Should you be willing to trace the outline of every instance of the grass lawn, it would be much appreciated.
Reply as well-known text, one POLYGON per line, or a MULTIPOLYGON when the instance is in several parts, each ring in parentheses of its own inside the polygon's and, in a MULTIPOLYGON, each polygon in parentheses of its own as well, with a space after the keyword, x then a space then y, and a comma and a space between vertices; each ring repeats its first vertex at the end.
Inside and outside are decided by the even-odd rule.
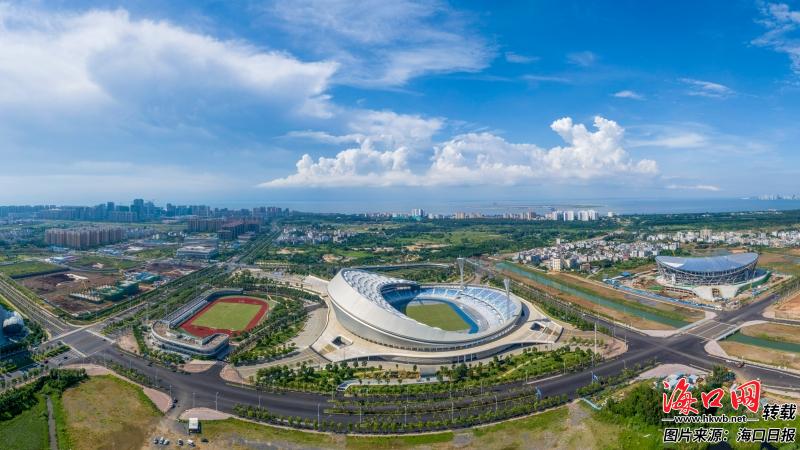
POLYGON ((109 269, 126 270, 140 265, 141 262, 100 255, 86 255, 79 258, 72 263, 72 265, 97 269, 109 269))
POLYGON ((800 355, 796 352, 781 351, 776 349, 769 348, 759 345, 753 345, 741 342, 737 342, 737 337, 730 337, 718 343, 725 351, 729 355, 738 359, 739 358, 749 361, 771 365, 796 369, 800 369, 800 355))
POLYGON ((49 448, 49 442, 46 403, 44 397, 39 396, 37 404, 19 415, 7 421, 0 421, 0 436, 2 440, 0 447, 9 449, 22 450, 37 450, 49 448))
POLYGON ((580 404, 573 404, 528 417, 485 427, 420 435, 367 437, 363 436, 341 436, 294 431, 232 419, 221 421, 204 421, 202 427, 202 437, 208 438, 213 448, 237 449, 260 448, 259 444, 272 448, 312 448, 374 450, 383 449, 419 449, 440 450, 457 448, 469 450, 532 449, 574 449, 579 450, 633 448, 641 449, 662 448, 660 431, 655 428, 639 427, 610 423, 586 407, 580 404))
POLYGON ((193 320, 192 325, 236 331, 244 330, 248 324, 258 312, 261 309, 259 305, 236 303, 218 302, 213 305, 201 315, 193 320))
POLYGON ((146 249, 135 253, 136 257, 142 260, 148 260, 174 257, 176 253, 177 246, 164 246, 160 247, 146 249))
POLYGON ((62 270, 62 268, 56 265, 45 262, 37 261, 23 261, 21 262, 3 265, 0 265, 0 273, 3 273, 10 277, 22 277, 30 275, 47 273, 62 270))
POLYGON ((81 449, 112 448, 119 449, 140 449, 160 419, 161 414, 139 387, 112 376, 91 377, 88 381, 64 392, 61 401, 56 405, 58 420, 60 448, 81 449))
POLYGON ((744 327, 739 331, 743 334, 769 340, 786 342, 800 344, 800 326, 796 326, 776 323, 765 323, 744 327))
POLYGON ((771 252, 762 252, 759 256, 759 267, 768 269, 772 271, 796 276, 800 276, 800 264, 798 264, 798 256, 771 252))
POLYGON ((423 304, 418 304, 414 303, 408 305, 405 312, 407 316, 422 323, 448 331, 460 331, 470 329, 470 326, 450 305, 441 303, 423 304))

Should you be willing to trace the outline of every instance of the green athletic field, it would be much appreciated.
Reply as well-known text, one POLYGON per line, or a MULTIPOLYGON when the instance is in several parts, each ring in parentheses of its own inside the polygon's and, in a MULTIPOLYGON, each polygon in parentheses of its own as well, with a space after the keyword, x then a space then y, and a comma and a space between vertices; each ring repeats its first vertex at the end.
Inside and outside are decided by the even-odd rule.
POLYGON ((219 329, 225 329, 235 331, 240 331, 245 329, 248 324, 259 311, 260 306, 251 304, 237 303, 218 302, 213 305, 201 315, 195 318, 191 323, 193 325, 219 329))
POLYGON ((412 303, 407 306, 405 312, 407 316, 421 323, 448 331, 462 331, 471 329, 469 325, 458 313, 454 311, 450 305, 441 303, 420 304, 412 303))

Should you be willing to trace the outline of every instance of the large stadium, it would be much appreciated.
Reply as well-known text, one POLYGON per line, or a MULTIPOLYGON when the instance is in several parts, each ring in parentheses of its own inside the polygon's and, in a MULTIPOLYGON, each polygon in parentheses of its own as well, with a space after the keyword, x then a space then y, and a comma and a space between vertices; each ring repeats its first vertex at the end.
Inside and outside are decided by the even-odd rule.
POLYGON ((673 290, 690 292, 705 300, 716 300, 733 298, 743 289, 766 280, 769 273, 757 270, 758 254, 754 253, 740 253, 734 254, 706 257, 679 257, 661 256, 655 257, 659 275, 657 281, 661 284, 673 290))
POLYGON ((353 345, 348 356, 371 355, 397 360, 389 355, 406 355, 401 360, 420 360, 419 355, 425 353, 449 354, 443 359, 475 358, 478 353, 484 355, 514 345, 552 342, 560 335, 561 328, 539 312, 522 303, 519 298, 507 292, 485 286, 463 285, 425 285, 415 282, 357 269, 342 269, 327 285, 329 302, 335 314, 335 323, 319 348, 331 350, 331 343, 349 345, 358 340, 361 345, 353 345))

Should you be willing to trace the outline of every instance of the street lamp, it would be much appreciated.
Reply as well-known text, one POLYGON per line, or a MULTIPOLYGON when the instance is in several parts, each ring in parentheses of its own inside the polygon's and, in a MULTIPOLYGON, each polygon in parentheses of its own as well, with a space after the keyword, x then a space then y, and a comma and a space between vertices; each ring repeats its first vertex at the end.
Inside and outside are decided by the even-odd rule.
POLYGON ((215 395, 215 410, 218 410, 218 396, 219 392, 216 392, 215 395))

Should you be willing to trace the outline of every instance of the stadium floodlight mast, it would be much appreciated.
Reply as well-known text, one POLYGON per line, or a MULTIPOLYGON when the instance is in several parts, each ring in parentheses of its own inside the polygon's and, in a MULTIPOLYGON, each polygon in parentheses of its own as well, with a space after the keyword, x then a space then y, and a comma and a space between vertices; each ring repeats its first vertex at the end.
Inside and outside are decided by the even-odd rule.
POLYGON ((506 293, 507 305, 507 316, 510 317, 511 313, 511 309, 510 288, 510 280, 507 276, 503 281, 506 293))
POLYGON ((597 349, 597 322, 595 319, 594 326, 594 346, 592 358, 592 365, 594 368, 595 353, 596 355, 597 349))
POLYGON ((460 274, 460 283, 462 290, 464 287, 464 267, 465 259, 462 257, 457 257, 457 262, 460 274))

